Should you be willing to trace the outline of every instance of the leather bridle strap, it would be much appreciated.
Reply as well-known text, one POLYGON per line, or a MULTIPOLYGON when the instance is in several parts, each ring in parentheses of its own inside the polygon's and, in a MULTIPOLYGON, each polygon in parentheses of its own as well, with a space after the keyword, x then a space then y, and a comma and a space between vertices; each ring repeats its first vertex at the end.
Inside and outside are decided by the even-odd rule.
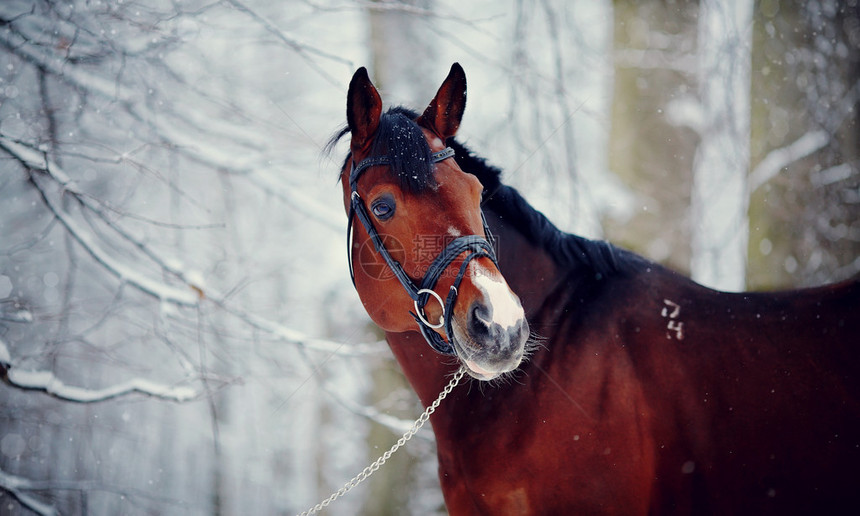
MULTIPOLYGON (((494 253, 492 255, 492 248, 488 246, 489 252, 482 250, 474 251, 468 255, 461 264, 457 275, 449 290, 443 309, 443 315, 440 324, 444 325, 446 333, 450 339, 446 342, 441 335, 431 329, 432 327, 427 325, 426 322, 415 313, 409 312, 419 325, 422 334, 433 349, 442 354, 449 355, 457 355, 451 342, 451 337, 453 334, 452 322, 453 310, 459 291, 460 284, 465 274, 468 264, 474 259, 480 257, 488 257, 495 263, 494 253)), ((475 248, 470 247, 466 250, 471 250, 475 248)), ((447 264, 451 264, 452 259, 447 264)))

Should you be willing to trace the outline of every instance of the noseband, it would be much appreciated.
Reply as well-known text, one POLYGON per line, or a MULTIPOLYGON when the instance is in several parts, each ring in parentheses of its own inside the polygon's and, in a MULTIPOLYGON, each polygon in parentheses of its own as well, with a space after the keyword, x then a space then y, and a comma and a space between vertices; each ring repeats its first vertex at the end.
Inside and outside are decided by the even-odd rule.
MULTIPOLYGON (((446 247, 433 261, 423 278, 416 284, 406 273, 401 264, 394 259, 385 247, 382 238, 376 230, 360 196, 357 191, 357 181, 361 174, 370 167, 392 164, 389 156, 368 157, 356 165, 353 160, 349 179, 351 192, 350 209, 347 236, 347 251, 351 278, 355 286, 355 277, 352 256, 352 232, 354 217, 357 217, 368 234, 377 252, 382 256, 388 267, 400 282, 413 301, 415 311, 410 313, 417 323, 424 338, 435 351, 445 355, 456 355, 452 342, 453 336, 451 321, 454 306, 458 293, 458 289, 470 261, 479 257, 488 257, 496 264, 496 257, 493 247, 486 238, 476 235, 461 236, 454 239, 446 247), (467 254, 444 301, 433 289, 443 273, 454 260, 463 253, 467 254), (442 311, 439 322, 434 324, 428 321, 424 309, 431 296, 440 304, 442 311), (434 330, 444 326, 448 341, 434 330)), ((454 156, 454 150, 449 147, 430 155, 432 164, 454 156)), ((484 231, 488 238, 492 237, 482 212, 484 231)))

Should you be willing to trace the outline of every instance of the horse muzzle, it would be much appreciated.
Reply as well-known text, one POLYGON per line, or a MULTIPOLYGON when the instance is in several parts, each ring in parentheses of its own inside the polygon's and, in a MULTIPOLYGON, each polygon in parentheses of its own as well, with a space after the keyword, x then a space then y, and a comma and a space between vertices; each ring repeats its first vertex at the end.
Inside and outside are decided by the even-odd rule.
POLYGON ((506 306, 491 305, 480 300, 474 301, 466 314, 466 322, 462 325, 455 319, 453 326, 454 340, 454 347, 458 355, 467 368, 470 375, 478 380, 490 380, 518 368, 525 354, 526 344, 529 337, 529 326, 518 299, 510 293, 509 302, 514 306, 506 306))

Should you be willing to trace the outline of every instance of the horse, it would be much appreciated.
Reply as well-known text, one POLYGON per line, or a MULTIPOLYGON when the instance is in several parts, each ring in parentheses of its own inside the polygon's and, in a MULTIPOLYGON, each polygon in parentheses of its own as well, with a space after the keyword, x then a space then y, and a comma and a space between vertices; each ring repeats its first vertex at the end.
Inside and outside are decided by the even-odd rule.
POLYGON ((354 286, 369 316, 384 332, 389 346, 422 403, 428 406, 460 367, 474 379, 468 388, 455 389, 429 419, 436 439, 440 481, 447 509, 451 515, 653 514, 860 514, 860 309, 860 281, 778 293, 729 293, 712 290, 622 248, 560 231, 514 189, 501 183, 501 172, 454 139, 466 105, 466 77, 456 62, 427 108, 421 114, 398 106, 383 113, 381 97, 362 67, 354 73, 347 95, 347 126, 332 138, 330 145, 350 134, 350 149, 340 172, 349 227, 347 247, 354 286))

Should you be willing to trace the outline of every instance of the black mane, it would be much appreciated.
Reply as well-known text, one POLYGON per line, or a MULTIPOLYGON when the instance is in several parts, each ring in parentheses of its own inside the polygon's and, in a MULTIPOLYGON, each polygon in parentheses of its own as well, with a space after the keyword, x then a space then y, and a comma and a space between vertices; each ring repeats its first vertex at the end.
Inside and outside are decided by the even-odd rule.
MULTIPOLYGON (((481 182, 484 188, 482 205, 501 216, 534 245, 548 252, 559 265, 572 267, 585 265, 604 277, 620 271, 623 263, 629 263, 633 255, 602 241, 595 241, 561 231, 540 212, 532 207, 515 189, 501 183, 502 170, 487 163, 485 159, 475 155, 461 143, 452 138, 447 143, 455 152, 455 159, 463 171, 475 175, 481 182)), ((418 113, 403 107, 394 107, 381 116, 379 129, 372 147, 371 156, 388 155, 392 157, 392 170, 400 179, 402 188, 414 193, 420 193, 429 186, 435 185, 434 167, 430 160, 431 152, 422 132, 414 120, 418 117, 418 113)), ((349 128, 344 128, 333 136, 325 148, 330 151, 339 140, 349 132, 349 128)))
POLYGON ((461 169, 478 177, 484 187, 482 206, 500 215, 520 233, 536 246, 546 250, 559 265, 572 267, 584 265, 593 269, 595 273, 605 277, 622 269, 620 259, 631 254, 603 241, 595 241, 561 231, 540 212, 534 208, 521 196, 517 190, 500 182, 502 170, 488 164, 485 159, 475 155, 463 145, 452 139, 447 144, 455 150, 455 158, 461 169))

